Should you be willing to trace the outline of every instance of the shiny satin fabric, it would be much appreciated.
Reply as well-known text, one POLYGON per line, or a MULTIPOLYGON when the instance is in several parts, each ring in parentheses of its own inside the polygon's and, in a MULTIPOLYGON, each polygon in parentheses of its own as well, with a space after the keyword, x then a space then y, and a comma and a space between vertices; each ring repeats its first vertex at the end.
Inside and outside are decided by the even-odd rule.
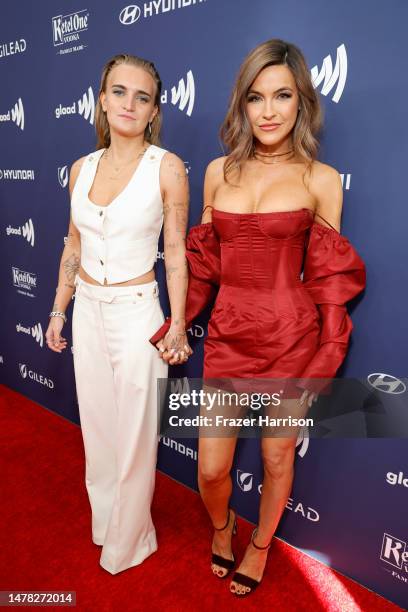
MULTIPOLYGON (((335 230, 314 221, 313 211, 303 208, 295 211, 260 213, 232 213, 213 209, 212 222, 192 227, 187 238, 187 256, 190 272, 190 278, 186 306, 186 327, 190 327, 192 321, 213 297, 217 295, 208 326, 208 336, 205 341, 204 378, 300 378, 297 386, 318 392, 327 385, 326 379, 334 377, 346 354, 353 326, 345 304, 362 291, 366 283, 365 265, 347 238, 335 230)), ((153 344, 164 336, 170 325, 169 318, 150 340, 153 344)))

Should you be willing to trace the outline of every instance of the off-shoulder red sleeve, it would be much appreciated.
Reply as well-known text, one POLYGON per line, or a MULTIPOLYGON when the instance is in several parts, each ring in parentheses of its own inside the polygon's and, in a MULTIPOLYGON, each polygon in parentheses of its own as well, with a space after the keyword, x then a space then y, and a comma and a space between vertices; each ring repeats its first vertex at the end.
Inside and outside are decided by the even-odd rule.
POLYGON ((347 238, 334 230, 314 222, 310 232, 304 265, 303 284, 318 307, 320 314, 321 324, 320 347, 309 363, 298 382, 300 387, 319 392, 330 382, 325 379, 332 379, 345 358, 353 325, 345 304, 357 295, 365 288, 366 280, 366 273, 365 264, 347 238))
MULTIPOLYGON (((187 330, 196 316, 200 313, 216 294, 220 279, 220 244, 211 222, 193 226, 189 231, 186 242, 186 256, 189 268, 189 281, 187 294, 185 316, 187 330)), ((167 317, 165 322, 149 340, 154 346, 167 332, 171 323, 171 317, 167 317)))

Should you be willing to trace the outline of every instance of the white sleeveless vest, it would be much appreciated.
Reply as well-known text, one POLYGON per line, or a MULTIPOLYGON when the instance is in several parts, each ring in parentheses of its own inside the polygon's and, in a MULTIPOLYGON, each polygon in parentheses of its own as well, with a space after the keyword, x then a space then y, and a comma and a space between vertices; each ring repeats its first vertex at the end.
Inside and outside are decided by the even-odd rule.
POLYGON ((94 279, 103 285, 105 279, 108 284, 120 283, 142 275, 152 269, 157 257, 158 242, 163 222, 163 204, 161 195, 159 175, 161 161, 167 150, 150 144, 128 184, 108 206, 99 206, 90 201, 88 195, 94 180, 99 160, 105 149, 101 149, 88 155, 84 160, 73 190, 71 200, 71 212, 73 222, 80 233, 81 243, 81 266, 94 279))

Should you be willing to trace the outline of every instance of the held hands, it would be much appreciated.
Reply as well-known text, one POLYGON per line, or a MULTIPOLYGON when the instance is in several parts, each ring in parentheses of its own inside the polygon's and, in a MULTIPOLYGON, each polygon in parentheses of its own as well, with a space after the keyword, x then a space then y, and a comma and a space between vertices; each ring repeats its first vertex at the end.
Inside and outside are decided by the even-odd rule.
POLYGON ((65 349, 67 345, 67 340, 61 336, 61 331, 64 324, 64 320, 60 316, 56 317, 51 317, 49 325, 47 331, 45 335, 48 348, 56 352, 61 353, 63 349, 65 349))
POLYGON ((305 402, 308 406, 310 408, 313 402, 316 402, 318 398, 318 394, 309 390, 305 389, 300 399, 300 404, 302 404, 305 402))
POLYGON ((185 363, 193 352, 188 342, 186 333, 183 325, 172 323, 167 333, 156 345, 159 351, 159 354, 162 359, 171 365, 185 363))

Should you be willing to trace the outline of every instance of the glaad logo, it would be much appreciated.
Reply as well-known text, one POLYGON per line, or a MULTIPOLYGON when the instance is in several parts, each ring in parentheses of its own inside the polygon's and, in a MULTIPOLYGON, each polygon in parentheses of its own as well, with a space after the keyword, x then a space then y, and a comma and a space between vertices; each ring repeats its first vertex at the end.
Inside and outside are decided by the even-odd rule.
POLYGON ((6 232, 8 236, 12 234, 13 235, 17 235, 25 237, 31 246, 34 247, 35 240, 35 236, 33 223, 31 217, 24 225, 14 228, 10 225, 6 228, 6 232))
POLYGON ((237 469, 237 483, 241 490, 245 492, 252 490, 253 484, 253 474, 245 472, 241 470, 237 469))
POLYGON ((348 174, 341 173, 340 175, 343 189, 348 190, 350 190, 351 177, 351 173, 346 173, 348 174))
POLYGON ((16 329, 17 333, 24 333, 32 336, 41 347, 43 347, 43 331, 40 323, 37 324, 30 328, 31 327, 25 327, 20 323, 16 324, 16 329))
POLYGON ((95 103, 93 91, 91 87, 88 87, 88 91, 83 94, 82 99, 78 99, 78 113, 83 116, 85 120, 89 120, 90 124, 93 125, 94 123, 95 103))
POLYGON ((400 471, 398 474, 390 472, 389 471, 386 475, 386 479, 387 483, 394 486, 398 484, 408 488, 408 478, 404 478, 404 473, 400 471))
POLYGON ((300 431, 296 442, 296 449, 299 445, 298 455, 303 458, 305 455, 308 449, 309 445, 309 433, 308 428, 307 426, 303 426, 300 431))
POLYGON ((58 167, 58 180, 61 187, 64 188, 67 186, 68 182, 68 169, 67 165, 62 167, 58 167))
POLYGON ((94 124, 95 105, 95 101, 93 91, 91 87, 87 87, 89 88, 77 102, 76 104, 75 100, 72 105, 65 107, 60 104, 55 110, 55 115, 57 119, 64 115, 73 115, 78 113, 80 115, 92 125, 94 124))
POLYGON ((13 121, 23 132, 25 123, 24 114, 24 110, 23 103, 21 98, 19 98, 13 108, 4 114, 0 115, 0 122, 13 121))
MULTIPOLYGON (((146 18, 155 16, 161 13, 165 13, 176 10, 193 6, 199 4, 203 4, 206 0, 150 0, 143 2, 143 17, 146 18)), ((134 4, 127 6, 120 11, 119 16, 120 22, 124 25, 131 25, 137 22, 142 15, 142 11, 140 7, 134 4)))
MULTIPOLYGON (((179 81, 178 85, 171 88, 171 103, 179 108, 180 111, 186 111, 187 116, 191 116, 194 108, 195 98, 195 85, 193 73, 189 70, 186 77, 186 82, 182 77, 179 81)), ((168 93, 166 89, 161 96, 161 103, 166 105, 168 98, 168 93)))
POLYGON ((54 389, 54 382, 50 379, 48 379, 42 375, 32 370, 28 369, 26 364, 19 363, 19 369, 21 377, 24 379, 28 378, 51 389, 54 389))
POLYGON ((43 347, 43 331, 40 323, 38 323, 38 324, 31 328, 32 337, 36 340, 36 342, 40 344, 41 347, 43 347))
POLYGON ((88 23, 89 13, 87 9, 85 9, 74 13, 66 15, 60 15, 52 18, 53 43, 55 47, 70 42, 79 40, 79 33, 88 29, 88 23))
POLYGON ((394 376, 382 373, 371 373, 367 378, 368 383, 377 390, 385 393, 394 394, 403 394, 406 390, 406 386, 404 382, 394 376))
POLYGON ((384 532, 380 556, 380 559, 400 571, 405 573, 405 576, 394 570, 392 572, 392 576, 405 582, 408 582, 408 558, 407 543, 404 541, 384 532))
POLYGON ((330 55, 325 56, 320 72, 318 66, 314 66, 311 70, 311 76, 314 87, 317 88, 324 79, 324 83, 320 90, 323 95, 327 96, 336 85, 336 87, 332 99, 335 103, 339 102, 345 86, 347 75, 347 56, 345 44, 341 44, 337 49, 336 63, 333 70, 333 63, 330 55))

